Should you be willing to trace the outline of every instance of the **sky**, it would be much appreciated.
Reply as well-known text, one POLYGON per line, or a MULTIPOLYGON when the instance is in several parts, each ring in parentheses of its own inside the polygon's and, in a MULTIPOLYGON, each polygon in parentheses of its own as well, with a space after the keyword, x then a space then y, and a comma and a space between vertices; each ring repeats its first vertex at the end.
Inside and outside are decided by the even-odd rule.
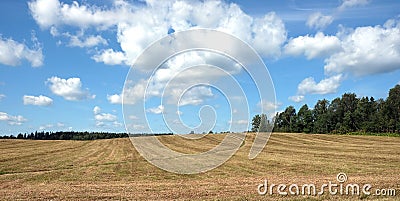
MULTIPOLYGON (((158 1, 91 0, 79 1, 43 0, 20 1, 3 0, 0 4, 0 135, 6 135, 38 131, 56 131, 63 130, 125 132, 149 132, 147 124, 151 124, 151 132, 170 132, 185 133, 191 130, 198 132, 210 130, 221 131, 241 131, 249 127, 248 123, 252 116, 258 113, 261 106, 269 110, 281 111, 291 104, 297 109, 305 104, 312 108, 318 99, 331 100, 347 92, 355 93, 358 97, 367 96, 386 99, 389 89, 400 83, 400 1, 390 0, 271 1, 158 1), (127 74, 142 75, 140 67, 134 69, 136 59, 154 42, 180 32, 200 28, 216 30, 235 36, 253 48, 260 56, 268 71, 264 80, 272 80, 275 91, 274 101, 258 100, 256 91, 248 75, 241 69, 236 69, 235 62, 217 54, 198 51, 179 54, 169 60, 154 73, 152 78, 138 77, 124 85, 127 74), (234 100, 237 94, 230 94, 229 89, 221 90, 213 85, 229 78, 239 79, 240 89, 245 92, 246 107, 234 107, 229 98, 234 100), (137 100, 143 96, 143 88, 148 82, 156 86, 146 91, 148 97, 142 115, 124 111, 131 107, 143 107, 143 103, 137 100), (203 63, 223 66, 221 71, 205 68, 187 69, 188 65, 199 65, 203 63), (176 80, 165 93, 165 98, 159 94, 171 78, 176 80), (177 122, 186 125, 187 129, 171 128, 177 122), (188 83, 193 84, 193 80, 201 84, 188 88, 188 83), (178 114, 166 120, 163 115, 178 114), (205 119, 208 125, 198 127, 205 119), (247 113, 234 119, 241 112, 247 113), (175 76, 180 73, 186 76, 175 76)), ((263 75, 265 69, 254 69, 263 75)))

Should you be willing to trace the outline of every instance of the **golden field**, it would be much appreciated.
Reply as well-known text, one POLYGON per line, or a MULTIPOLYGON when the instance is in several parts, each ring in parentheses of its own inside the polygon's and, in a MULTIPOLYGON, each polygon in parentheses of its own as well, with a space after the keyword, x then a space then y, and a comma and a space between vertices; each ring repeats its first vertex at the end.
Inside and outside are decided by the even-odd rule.
MULTIPOLYGON (((205 173, 190 175, 181 175, 164 171, 152 165, 139 155, 128 138, 90 141, 51 141, 29 140, 0 140, 0 200, 7 200, 310 200, 336 200, 340 199, 349 200, 365 199, 370 200, 400 200, 400 137, 363 136, 300 134, 273 133, 262 153, 252 160, 247 158, 255 134, 247 134, 245 143, 233 157, 221 166, 205 173), (347 173, 349 183, 371 184, 373 188, 396 189, 396 196, 371 196, 331 195, 327 192, 320 196, 288 195, 258 195, 257 186, 266 180, 276 184, 299 184, 314 183, 318 185, 330 182, 336 182, 336 175, 340 172, 347 173)), ((158 136, 159 140, 172 149, 186 153, 195 153, 207 150, 215 146, 225 137, 221 134, 212 134, 197 140, 188 140, 179 136, 158 136)))

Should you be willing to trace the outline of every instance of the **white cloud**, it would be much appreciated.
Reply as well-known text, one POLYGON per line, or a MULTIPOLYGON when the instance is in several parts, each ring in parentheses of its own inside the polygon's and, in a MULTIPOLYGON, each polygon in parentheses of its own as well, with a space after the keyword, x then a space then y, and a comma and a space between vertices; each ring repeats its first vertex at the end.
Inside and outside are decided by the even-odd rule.
POLYGON ((107 50, 103 50, 99 53, 93 56, 91 58, 97 62, 103 62, 104 64, 111 65, 119 65, 124 63, 125 61, 126 63, 126 58, 124 53, 112 50, 114 49, 105 49, 107 50))
POLYGON ((322 29, 326 27, 333 22, 333 17, 328 15, 323 15, 322 13, 318 12, 311 14, 308 19, 306 23, 307 26, 311 28, 318 29, 322 29))
POLYGON ((307 78, 302 81, 298 86, 298 93, 303 95, 306 94, 326 94, 335 93, 340 85, 340 84, 343 79, 342 73, 322 80, 318 83, 315 82, 314 78, 310 77, 307 78))
POLYGON ((26 60, 31 63, 32 67, 38 67, 42 65, 43 65, 43 59, 44 59, 40 45, 37 41, 36 37, 32 35, 32 41, 35 43, 33 48, 29 48, 24 44, 17 42, 10 38, 8 39, 3 38, 0 34, 0 63, 11 66, 16 66, 21 64, 22 60, 26 60))
POLYGON ((81 39, 80 40, 79 36, 71 35, 70 37, 70 41, 69 45, 75 47, 91 47, 99 45, 99 44, 106 45, 108 44, 106 40, 99 35, 93 36, 95 35, 90 35, 85 38, 81 39))
POLYGON ((325 74, 331 76, 316 83, 312 77, 304 79, 298 86, 298 90, 297 95, 289 98, 295 101, 300 96, 311 93, 314 94, 322 94, 335 93, 343 80, 347 72, 357 76, 371 75, 395 71, 400 69, 400 24, 398 19, 390 19, 383 25, 360 27, 353 29, 347 29, 343 27, 335 36, 326 36, 320 32, 313 37, 308 36, 300 36, 289 41, 285 48, 285 53, 291 55, 298 55, 303 54, 309 59, 326 56, 324 68, 325 74))
POLYGON ((14 116, 8 114, 4 112, 0 112, 0 121, 5 121, 10 125, 22 125, 22 123, 27 121, 27 119, 20 115, 14 116))
POLYGON ((115 3, 115 7, 110 10, 106 10, 99 7, 87 5, 79 5, 79 3, 75 1, 72 2, 72 4, 61 3, 57 0, 38 0, 36 1, 32 1, 28 3, 29 8, 33 17, 42 29, 47 28, 54 26, 61 25, 67 25, 76 26, 80 28, 87 28, 91 26, 99 27, 97 28, 101 29, 105 29, 116 24, 118 22, 122 20, 126 20, 132 19, 130 15, 126 15, 129 8, 125 2, 125 4, 121 3, 122 4, 115 3), (125 5, 125 7, 121 6, 125 5))
POLYGON ((57 28, 53 26, 53 27, 50 28, 50 33, 52 36, 56 36, 60 35, 60 34, 57 28))
POLYGON ((288 43, 284 48, 286 54, 293 55, 299 55, 304 54, 308 59, 312 59, 316 57, 326 56, 338 51, 341 49, 341 43, 338 37, 334 36, 329 36, 325 35, 321 32, 319 32, 313 37, 308 35, 304 36, 299 36, 295 38, 290 39, 288 43))
POLYGON ((99 106, 95 106, 93 109, 94 116, 95 120, 103 122, 101 121, 116 121, 117 119, 117 117, 115 115, 107 113, 101 113, 101 108, 99 106))
POLYGON ((59 15, 60 7, 60 2, 57 0, 40 0, 36 1, 33 1, 28 3, 29 9, 30 9, 33 16, 33 17, 36 21, 42 28, 46 28, 52 25, 58 24, 59 15))
POLYGON ((61 96, 65 99, 67 100, 74 101, 87 99, 91 99, 95 98, 95 95, 91 95, 88 90, 89 89, 82 89, 82 84, 80 78, 74 78, 64 79, 54 76, 50 78, 49 77, 46 83, 50 84, 49 85, 50 90, 56 95, 61 96))
POLYGON ((115 1, 112 6, 104 7, 99 7, 94 5, 84 4, 79 5, 75 0, 72 4, 61 3, 57 0, 34 0, 29 3, 30 11, 37 24, 44 29, 50 29, 50 32, 57 36, 56 27, 63 27, 68 26, 83 30, 90 28, 94 28, 100 31, 117 28, 116 38, 120 45, 122 52, 111 49, 103 50, 92 57, 96 61, 112 65, 124 63, 128 65, 132 63, 139 54, 150 44, 154 41, 166 35, 171 27, 176 31, 187 30, 193 28, 208 28, 220 30, 230 33, 238 37, 252 45, 261 55, 268 57, 279 57, 281 45, 286 41, 287 33, 283 22, 275 13, 271 12, 261 16, 254 17, 247 14, 235 3, 228 3, 221 1, 168 1, 155 3, 151 1, 147 1, 142 4, 131 3, 123 1, 115 1))
POLYGON ((42 95, 38 96, 23 95, 23 104, 26 105, 31 105, 44 106, 48 106, 52 104, 53 102, 54 101, 50 98, 42 95))
POLYGON ((205 98, 212 96, 211 89, 208 87, 201 86, 193 87, 201 83, 207 84, 224 76, 236 74, 241 71, 241 66, 236 64, 235 62, 221 55, 208 52, 194 52, 192 51, 179 54, 169 59, 166 63, 156 70, 149 80, 142 79, 136 82, 131 81, 126 83, 124 87, 123 93, 106 96, 110 103, 115 104, 121 104, 123 99, 124 104, 134 104, 143 99, 145 92, 147 98, 155 96, 161 97, 163 94, 169 104, 178 104, 179 99, 181 101, 180 105, 186 105, 190 104, 195 105, 201 104, 205 98), (213 66, 218 66, 219 68, 211 67, 213 66), (210 66, 203 65, 208 63, 210 66), (186 91, 189 87, 190 90, 186 91))
POLYGON ((270 112, 275 113, 273 112, 281 106, 281 103, 277 102, 273 102, 266 100, 262 100, 257 103, 257 107, 263 108, 262 109, 262 113, 266 112, 270 113, 272 113, 270 112))
POLYGON ((203 86, 198 86, 200 87, 196 87, 189 89, 191 90, 186 91, 180 100, 179 104, 180 106, 189 105, 198 105, 204 102, 205 99, 208 98, 212 97, 214 95, 211 90, 211 88, 203 86))
POLYGON ((273 56, 271 57, 276 57, 280 56, 281 48, 282 44, 286 41, 287 35, 285 27, 283 21, 274 13, 272 12, 267 14, 262 18, 257 18, 253 19, 252 30, 247 34, 251 35, 253 32, 255 35, 249 41, 244 38, 240 38, 243 40, 250 43, 251 46, 256 49, 261 56, 268 57, 273 56))
POLYGON ((249 123, 249 121, 247 120, 238 120, 236 121, 228 121, 229 124, 233 124, 233 125, 237 124, 241 124, 244 125, 249 123))
POLYGON ((0 94, 0 101, 6 97, 6 95, 2 94, 0 94))
POLYGON ((342 2, 340 6, 337 8, 340 10, 342 10, 353 7, 366 5, 369 4, 370 0, 342 0, 342 2))
POLYGON ((162 114, 164 111, 164 106, 162 105, 157 106, 159 107, 154 108, 150 108, 146 111, 154 114, 162 114))
POLYGON ((99 113, 101 114, 97 114, 93 117, 95 117, 95 120, 100 121, 114 121, 118 118, 115 115, 107 113, 99 113))
POLYGON ((95 106, 93 110, 93 112, 95 115, 100 113, 101 112, 101 108, 97 106, 95 106))
POLYGON ((108 95, 107 97, 108 101, 112 104, 121 104, 122 102, 122 95, 118 94, 113 94, 115 95, 108 95))
POLYGON ((99 106, 95 106, 93 109, 93 113, 95 121, 96 121, 95 123, 96 127, 104 127, 102 128, 111 127, 121 127, 122 125, 121 123, 117 121, 117 116, 109 113, 101 113, 101 109, 99 106))
POLYGON ((145 80, 141 80, 136 84, 132 82, 126 82, 122 93, 120 94, 108 95, 107 97, 108 101, 112 104, 134 104, 139 100, 144 98, 145 89, 147 85, 147 83, 145 80))
POLYGON ((294 96, 290 96, 288 99, 294 102, 298 103, 303 101, 305 97, 303 96, 305 95, 296 95, 294 96))
POLYGON ((326 73, 331 74, 346 72, 350 72, 358 76, 376 74, 394 71, 400 69, 400 25, 399 20, 390 19, 382 26, 378 25, 373 27, 369 26, 365 27, 359 27, 354 30, 345 30, 338 33, 338 35, 341 39, 342 46, 342 50, 332 55, 326 59, 324 69, 326 73))
POLYGON ((260 18, 254 18, 246 14, 235 4, 226 4, 222 2, 211 6, 204 2, 193 1, 189 2, 183 1, 177 1, 170 4, 164 4, 156 9, 151 7, 138 11, 135 15, 138 23, 127 22, 119 23, 117 38, 126 57, 126 64, 131 64, 142 51, 146 47, 154 41, 166 35, 170 26, 177 31, 187 30, 191 28, 212 28, 232 34, 249 43, 253 47, 262 55, 268 57, 278 57, 280 54, 280 47, 286 40, 286 29, 281 19, 274 13, 269 13, 260 18), (208 21, 209 17, 195 7, 210 6, 210 15, 221 14, 214 19, 208 21), (150 13, 155 20, 148 20, 146 16, 150 13), (133 35, 137 37, 130 37, 133 35))

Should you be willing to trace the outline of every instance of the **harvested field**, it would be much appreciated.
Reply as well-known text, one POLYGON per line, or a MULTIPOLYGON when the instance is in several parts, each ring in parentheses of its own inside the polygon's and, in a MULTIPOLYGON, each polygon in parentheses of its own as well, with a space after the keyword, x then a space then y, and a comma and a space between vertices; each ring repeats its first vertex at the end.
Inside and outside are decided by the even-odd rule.
MULTIPOLYGON (((205 173, 190 175, 182 175, 166 172, 150 164, 141 157, 127 138, 119 139, 84 141, 45 141, 23 140, 0 140, 0 200, 104 200, 153 200, 157 199, 200 200, 210 199, 227 200, 270 200, 283 199, 316 200, 359 199, 400 200, 400 137, 325 135, 273 133, 267 145, 259 156, 253 160, 248 159, 249 150, 254 139, 254 134, 247 134, 245 143, 233 157, 221 166, 205 173), (267 179, 269 183, 290 185, 294 183, 299 185, 313 183, 318 187, 328 182, 337 183, 336 175, 341 172, 347 173, 348 178, 347 183, 372 184, 371 195, 329 195, 328 190, 322 195, 313 196, 295 195, 280 196, 274 191, 273 195, 259 195, 256 187, 267 179), (372 196, 376 188, 396 190, 396 196, 372 196)), ((172 149, 186 153, 197 153, 213 147, 225 137, 221 134, 213 134, 198 140, 189 140, 176 136, 159 136, 160 141, 172 149)))

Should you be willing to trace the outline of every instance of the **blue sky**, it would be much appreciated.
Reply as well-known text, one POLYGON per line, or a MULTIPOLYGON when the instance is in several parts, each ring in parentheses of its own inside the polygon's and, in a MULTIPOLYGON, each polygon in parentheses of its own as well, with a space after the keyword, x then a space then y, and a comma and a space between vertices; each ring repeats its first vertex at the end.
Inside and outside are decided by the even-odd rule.
MULTIPOLYGON (((298 108, 305 103, 312 107, 318 99, 332 99, 346 92, 353 92, 360 96, 386 97, 389 89, 400 82, 400 2, 387 0, 277 1, 155 1, 92 0, 78 1, 43 0, 21 1, 5 0, 0 3, 0 134, 14 134, 42 130, 51 131, 64 130, 125 132, 121 95, 130 66, 145 48, 153 42, 166 36, 171 28, 178 32, 198 28, 216 29, 234 35, 252 46, 261 56, 268 69, 276 90, 276 103, 264 103, 278 112, 290 104, 298 108)), ((248 125, 247 119, 230 120, 230 112, 234 115, 244 109, 230 108, 223 94, 211 87, 200 86, 183 96, 184 103, 179 109, 182 121, 192 127, 200 123, 198 112, 203 107, 202 114, 207 120, 217 113, 216 123, 210 128, 217 131, 236 130, 228 126, 232 124, 248 125)), ((150 101, 145 111, 155 132, 169 132, 163 122, 162 115, 171 105, 160 103, 159 96, 150 101)), ((145 123, 133 114, 125 117, 132 132, 142 132, 145 123)), ((249 116, 257 114, 257 107, 263 103, 249 97, 249 116)), ((165 67, 171 74, 176 61, 172 61, 165 67)), ((242 85, 245 91, 253 93, 252 86, 242 85)), ((182 61, 193 60, 197 55, 190 55, 182 61)), ((245 75, 238 74, 237 79, 246 79, 245 75)), ((139 83, 134 83, 130 88, 139 87, 139 83)), ((195 131, 211 129, 204 127, 195 131)))

